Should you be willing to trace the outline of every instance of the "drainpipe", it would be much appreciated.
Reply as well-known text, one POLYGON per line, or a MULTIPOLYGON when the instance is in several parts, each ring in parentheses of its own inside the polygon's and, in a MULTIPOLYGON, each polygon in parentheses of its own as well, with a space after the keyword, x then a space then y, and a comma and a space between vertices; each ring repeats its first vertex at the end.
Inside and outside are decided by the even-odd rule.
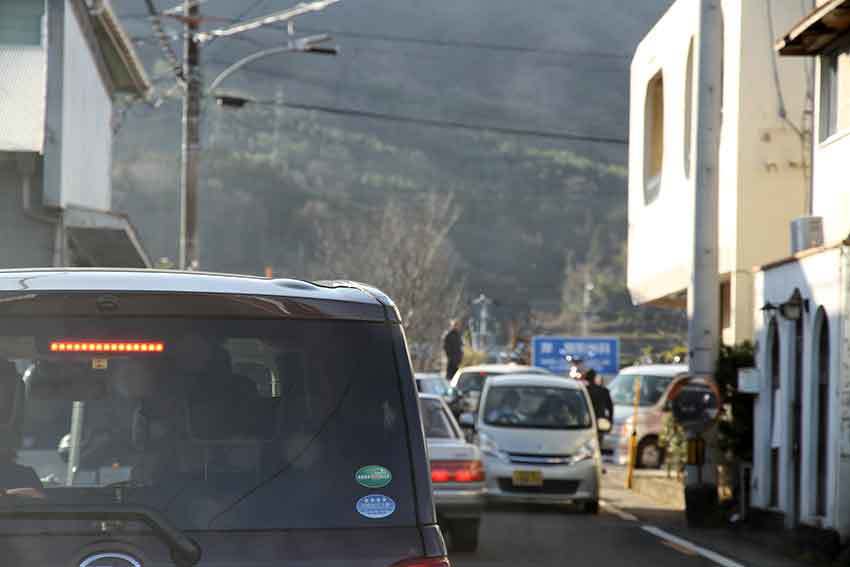
POLYGON ((50 213, 34 208, 33 203, 33 182, 37 160, 35 154, 29 153, 17 153, 16 158, 18 169, 21 179, 21 197, 22 209, 26 217, 37 222, 55 226, 52 262, 52 266, 59 267, 64 265, 65 231, 61 213, 50 213))

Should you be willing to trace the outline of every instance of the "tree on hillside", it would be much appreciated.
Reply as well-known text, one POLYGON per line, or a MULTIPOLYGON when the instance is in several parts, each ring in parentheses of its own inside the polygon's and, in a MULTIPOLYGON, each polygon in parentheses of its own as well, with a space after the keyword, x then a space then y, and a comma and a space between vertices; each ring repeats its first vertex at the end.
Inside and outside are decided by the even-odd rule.
POLYGON ((426 370, 439 367, 442 353, 440 339, 449 319, 458 316, 461 308, 464 284, 456 254, 447 236, 458 220, 461 212, 453 196, 431 193, 415 200, 391 198, 383 209, 359 218, 330 217, 317 225, 318 250, 312 272, 317 279, 350 279, 370 284, 387 293, 398 305, 411 347, 411 355, 416 369, 426 370))

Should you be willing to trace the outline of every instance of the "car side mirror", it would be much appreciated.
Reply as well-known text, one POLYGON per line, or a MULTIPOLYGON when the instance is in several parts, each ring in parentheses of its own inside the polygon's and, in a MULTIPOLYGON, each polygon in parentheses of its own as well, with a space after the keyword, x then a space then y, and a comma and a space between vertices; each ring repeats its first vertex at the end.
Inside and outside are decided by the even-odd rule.
POLYGON ((459 423, 461 427, 468 429, 474 429, 476 425, 476 417, 474 413, 469 412, 465 412, 460 415, 459 419, 459 423))
POLYGON ((606 433, 610 432, 612 428, 612 422, 607 418, 602 417, 597 420, 597 428, 599 432, 606 433))

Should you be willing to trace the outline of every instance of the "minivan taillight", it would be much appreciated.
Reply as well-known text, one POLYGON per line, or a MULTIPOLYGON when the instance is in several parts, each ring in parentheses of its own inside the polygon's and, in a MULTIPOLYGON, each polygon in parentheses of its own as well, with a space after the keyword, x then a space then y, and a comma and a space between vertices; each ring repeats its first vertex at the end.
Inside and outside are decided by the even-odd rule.
POLYGON ((431 461, 431 477, 433 483, 447 483, 451 482, 462 483, 481 482, 485 480, 485 473, 481 461, 473 460, 467 461, 431 461))
POLYGON ((391 567, 451 567, 450 560, 446 557, 437 557, 433 558, 418 558, 405 560, 395 564, 391 567))

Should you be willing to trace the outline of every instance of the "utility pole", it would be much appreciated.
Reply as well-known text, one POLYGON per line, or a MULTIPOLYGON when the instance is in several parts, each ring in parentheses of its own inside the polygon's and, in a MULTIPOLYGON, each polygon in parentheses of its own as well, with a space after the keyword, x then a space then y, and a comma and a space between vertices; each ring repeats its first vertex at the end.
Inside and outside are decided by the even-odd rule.
MULTIPOLYGON (((718 173, 722 94, 722 17, 721 0, 699 0, 699 23, 698 30, 696 112, 694 132, 696 136, 693 258, 692 275, 687 297, 689 325, 688 330, 689 370, 692 376, 713 376, 719 347, 718 215, 718 173)), ((709 515, 717 502, 717 489, 713 465, 704 453, 705 443, 697 432, 688 432, 688 445, 687 484, 685 491, 687 518, 703 518, 709 515)))
POLYGON ((196 0, 184 0, 183 10, 184 30, 183 69, 185 80, 185 88, 183 97, 181 182, 180 201, 180 269, 193 270, 199 268, 198 207, 199 160, 200 156, 200 125, 202 86, 200 64, 200 46, 197 40, 200 24, 200 6, 196 0))
POLYGON ((492 303, 494 301, 482 293, 479 297, 473 300, 473 304, 479 306, 479 323, 475 350, 481 350, 486 349, 489 345, 489 332, 488 328, 489 312, 489 307, 492 303))
POLYGON ((595 287, 590 280, 590 270, 588 266, 585 266, 584 271, 583 302, 581 333, 585 338, 590 335, 590 313, 591 293, 595 287))

